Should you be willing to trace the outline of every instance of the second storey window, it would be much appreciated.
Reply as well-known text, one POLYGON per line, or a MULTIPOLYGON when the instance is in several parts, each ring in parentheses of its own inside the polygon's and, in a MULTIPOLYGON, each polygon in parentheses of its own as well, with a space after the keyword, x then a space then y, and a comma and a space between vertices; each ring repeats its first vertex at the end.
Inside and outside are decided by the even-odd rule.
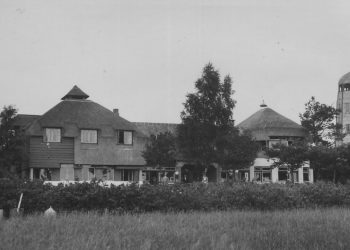
POLYGON ((118 139, 118 144, 131 145, 133 144, 133 135, 132 131, 125 131, 119 130, 117 136, 118 136, 117 141, 118 139))
POLYGON ((96 144, 97 142, 97 130, 81 130, 81 143, 87 143, 96 144))
POLYGON ((345 103, 345 113, 349 114, 350 112, 350 103, 345 103))
POLYGON ((44 141, 45 142, 61 142, 61 129, 57 128, 45 128, 44 141))

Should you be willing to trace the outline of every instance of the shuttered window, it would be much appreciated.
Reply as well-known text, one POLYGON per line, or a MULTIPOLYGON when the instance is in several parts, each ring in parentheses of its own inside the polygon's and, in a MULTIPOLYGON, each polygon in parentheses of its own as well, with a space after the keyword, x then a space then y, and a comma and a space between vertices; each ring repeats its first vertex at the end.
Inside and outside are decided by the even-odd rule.
POLYGON ((97 130, 81 130, 81 143, 89 143, 96 144, 97 142, 97 130))
POLYGON ((47 142, 61 142, 61 129, 57 128, 46 128, 45 130, 44 141, 47 142))
POLYGON ((133 144, 133 135, 132 131, 118 131, 118 144, 131 145, 133 144))

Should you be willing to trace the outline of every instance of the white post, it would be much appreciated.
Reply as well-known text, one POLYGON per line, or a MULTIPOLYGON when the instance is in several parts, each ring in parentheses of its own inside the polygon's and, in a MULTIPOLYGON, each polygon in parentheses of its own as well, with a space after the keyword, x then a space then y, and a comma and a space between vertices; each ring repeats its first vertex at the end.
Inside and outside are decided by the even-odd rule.
POLYGON ((142 170, 141 168, 139 171, 139 184, 143 184, 142 170))
POLYGON ((304 182, 303 179, 303 167, 299 167, 301 168, 298 168, 298 183, 303 183, 304 182))
POLYGON ((17 209, 17 213, 19 213, 19 211, 21 204, 23 196, 23 193, 21 193, 20 198, 17 209))
POLYGON ((253 181, 254 177, 254 165, 252 166, 250 166, 249 171, 249 181, 253 181))
POLYGON ((33 174, 33 168, 30 168, 30 172, 29 179, 32 180, 34 179, 33 174))
POLYGON ((309 182, 312 183, 314 182, 314 178, 313 169, 309 168, 309 182))
POLYGON ((273 169, 272 167, 271 174, 271 182, 274 183, 278 181, 278 167, 274 167, 273 169))

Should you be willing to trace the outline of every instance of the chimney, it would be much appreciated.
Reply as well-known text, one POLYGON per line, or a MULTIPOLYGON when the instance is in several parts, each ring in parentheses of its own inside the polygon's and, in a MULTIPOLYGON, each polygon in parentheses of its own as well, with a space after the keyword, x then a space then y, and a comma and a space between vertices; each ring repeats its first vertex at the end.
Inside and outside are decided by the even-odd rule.
POLYGON ((113 113, 118 116, 119 116, 119 109, 113 109, 113 113))

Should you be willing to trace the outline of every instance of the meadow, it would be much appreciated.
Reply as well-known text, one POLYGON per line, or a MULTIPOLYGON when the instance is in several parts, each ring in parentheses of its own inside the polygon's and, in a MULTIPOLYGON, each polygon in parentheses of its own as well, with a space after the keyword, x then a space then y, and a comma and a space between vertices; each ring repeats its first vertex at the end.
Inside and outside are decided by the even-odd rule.
POLYGON ((23 217, 14 217, 8 220, 0 220, 0 249, 350 249, 350 210, 343 208, 329 208, 325 209, 297 209, 281 211, 232 211, 172 213, 159 213, 161 212, 117 215, 90 212, 62 213, 53 218, 46 218, 41 215, 31 215, 23 217))

